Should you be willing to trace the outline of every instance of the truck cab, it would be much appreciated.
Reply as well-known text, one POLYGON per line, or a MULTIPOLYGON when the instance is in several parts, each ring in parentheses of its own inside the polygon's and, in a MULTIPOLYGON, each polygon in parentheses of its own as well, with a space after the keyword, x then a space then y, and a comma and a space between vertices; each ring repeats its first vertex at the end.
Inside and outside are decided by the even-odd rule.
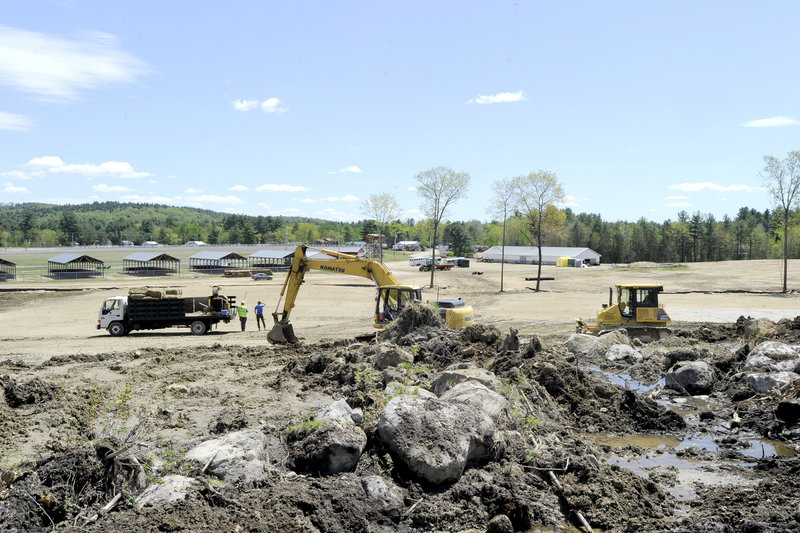
POLYGON ((127 303, 127 297, 121 296, 114 296, 105 300, 98 314, 97 329, 108 329, 111 334, 117 336, 126 333, 125 328, 123 323, 126 315, 127 303), (110 328, 114 328, 113 332, 110 328))

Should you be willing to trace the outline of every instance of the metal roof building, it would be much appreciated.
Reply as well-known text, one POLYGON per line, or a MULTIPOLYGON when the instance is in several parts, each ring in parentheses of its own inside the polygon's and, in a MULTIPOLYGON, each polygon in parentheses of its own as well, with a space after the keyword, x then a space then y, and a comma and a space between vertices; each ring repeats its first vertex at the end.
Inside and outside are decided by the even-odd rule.
POLYGON ((294 250, 259 250, 247 257, 251 268, 269 268, 275 270, 284 270, 290 267, 294 254, 294 250))
POLYGON ((135 252, 123 258, 123 273, 132 275, 149 276, 154 276, 174 274, 180 274, 180 260, 165 253, 155 252, 135 252))
POLYGON ((16 264, 12 262, 0 258, 0 281, 7 281, 16 279, 16 264))
POLYGON ((192 255, 189 259, 191 269, 196 271, 214 273, 219 273, 226 269, 247 267, 247 258, 235 252, 207 251, 203 251, 192 255))
POLYGON ((48 259, 48 275, 55 278, 64 279, 70 279, 94 277, 104 277, 105 267, 103 261, 84 254, 70 253, 63 253, 48 259))
MULTIPOLYGON (((542 246, 542 264, 556 265, 560 257, 566 257, 574 260, 578 264, 596 265, 600 264, 600 254, 586 247, 552 247, 542 246)), ((539 249, 534 246, 505 246, 504 261, 508 263, 516 263, 539 264, 539 249)), ((483 259, 499 263, 503 258, 501 246, 495 246, 483 252, 483 259)))

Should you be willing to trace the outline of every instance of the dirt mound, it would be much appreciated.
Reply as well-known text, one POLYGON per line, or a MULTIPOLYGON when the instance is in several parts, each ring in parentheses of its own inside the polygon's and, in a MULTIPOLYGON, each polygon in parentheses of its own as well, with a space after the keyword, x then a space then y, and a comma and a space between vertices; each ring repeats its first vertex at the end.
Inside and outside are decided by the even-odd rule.
POLYGON ((52 384, 43 383, 41 380, 35 378, 28 382, 23 384, 18 383, 13 379, 7 375, 0 377, 0 384, 4 390, 4 398, 7 405, 12 408, 17 408, 24 405, 39 404, 53 399, 58 391, 58 387, 52 384))

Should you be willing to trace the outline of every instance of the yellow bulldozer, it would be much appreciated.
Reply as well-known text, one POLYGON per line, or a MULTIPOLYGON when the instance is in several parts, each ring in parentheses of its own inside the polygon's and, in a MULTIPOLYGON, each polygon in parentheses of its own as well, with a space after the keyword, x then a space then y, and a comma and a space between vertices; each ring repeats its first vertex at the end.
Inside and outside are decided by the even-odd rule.
POLYGON ((619 284, 609 289, 609 303, 603 305, 594 323, 585 321, 581 318, 576 319, 577 323, 577 332, 582 333, 599 334, 613 329, 624 328, 632 334, 640 336, 654 334, 660 336, 660 332, 669 332, 668 325, 671 319, 663 306, 659 304, 658 297, 663 290, 663 286, 659 284, 619 284), (617 303, 613 304, 614 289, 616 289, 617 303))

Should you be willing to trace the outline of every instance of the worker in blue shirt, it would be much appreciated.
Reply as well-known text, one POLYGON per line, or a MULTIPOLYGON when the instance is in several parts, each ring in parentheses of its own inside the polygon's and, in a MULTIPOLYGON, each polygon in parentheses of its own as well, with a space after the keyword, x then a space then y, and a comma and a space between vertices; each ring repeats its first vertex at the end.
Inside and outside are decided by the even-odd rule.
POLYGON ((267 330, 265 320, 263 315, 263 311, 265 306, 260 300, 255 307, 257 322, 258 329, 260 332, 262 324, 265 330, 267 330))

